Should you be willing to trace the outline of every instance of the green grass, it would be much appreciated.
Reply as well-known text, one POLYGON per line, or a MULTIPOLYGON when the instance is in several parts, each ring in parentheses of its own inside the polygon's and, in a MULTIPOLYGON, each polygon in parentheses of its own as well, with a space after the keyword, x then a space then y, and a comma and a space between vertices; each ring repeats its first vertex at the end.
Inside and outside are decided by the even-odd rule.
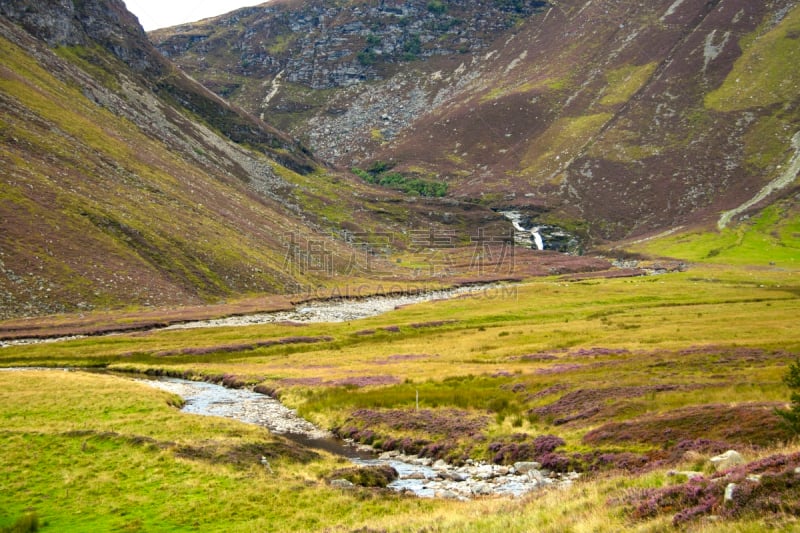
POLYGON ((226 461, 231 450, 246 449, 246 445, 287 448, 283 440, 259 428, 215 418, 180 414, 171 404, 173 396, 125 379, 80 373, 0 373, 0 408, 3 475, 0 484, 0 528, 10 526, 23 514, 35 511, 45 531, 90 531, 107 530, 154 531, 264 531, 307 530, 335 527, 353 528, 389 513, 428 513, 436 503, 393 496, 376 497, 368 492, 347 494, 327 488, 321 476, 339 465, 333 458, 321 457, 309 463, 278 458, 270 462, 274 473, 266 472, 256 456, 245 462, 226 461), (178 450, 200 446, 220 449, 220 461, 179 458, 178 450))
POLYGON ((608 88, 605 94, 600 101, 601 105, 612 106, 622 104, 628 101, 647 81, 651 77, 657 66, 655 61, 641 66, 627 65, 607 73, 608 88))
MULTIPOLYGON (((372 428, 384 436, 438 439, 454 437, 454 453, 490 459, 489 444, 523 432, 531 437, 552 433, 566 439, 565 453, 591 453, 597 450, 582 437, 603 424, 642 420, 704 405, 748 406, 761 402, 785 402, 789 395, 781 376, 800 349, 795 320, 800 308, 794 270, 707 264, 682 273, 651 277, 566 283, 555 279, 539 279, 474 297, 411 306, 377 317, 343 324, 273 325, 163 332, 84 339, 54 344, 5 348, 0 353, 0 365, 98 366, 141 371, 153 369, 210 377, 230 374, 277 389, 285 403, 326 428, 345 423, 356 410, 414 412, 417 392, 421 408, 445 416, 455 408, 485 419, 482 441, 468 436, 372 428), (587 419, 558 425, 556 419, 569 413, 534 415, 571 392, 626 390, 645 386, 640 393, 602 395, 590 404, 600 410, 587 419), (366 387, 292 384, 284 379, 318 378, 324 382, 371 376, 392 376, 394 384, 366 387), (324 343, 277 345, 231 353, 225 346, 300 335, 331 337, 324 343), (202 355, 157 355, 160 351, 220 347, 202 355), (658 392, 651 387, 679 387, 658 392)), ((515 502, 487 501, 469 504, 487 514, 479 519, 469 507, 454 502, 422 501, 377 493, 343 493, 327 489, 321 479, 337 463, 326 456, 306 464, 292 459, 278 460, 275 480, 254 466, 177 457, 176 449, 212 446, 218 458, 247 444, 281 442, 263 431, 231 422, 182 415, 169 405, 171 396, 116 377, 59 372, 26 374, 0 373, 0 413, 4 453, 3 528, 32 510, 54 529, 191 529, 197 521, 202 530, 353 529, 365 524, 397 531, 423 527, 469 531, 500 527, 513 531, 583 529, 612 530, 628 524, 620 508, 603 503, 624 487, 661 482, 658 475, 601 478, 575 486, 566 502, 550 495, 515 502), (170 487, 167 499, 156 487, 170 487)), ((633 440, 604 445, 600 450, 648 453, 659 446, 633 440)), ((682 430, 710 434, 725 428, 684 426, 682 430)))
POLYGON ((800 260, 800 214, 796 202, 785 201, 773 204, 751 218, 721 231, 695 231, 679 233, 637 246, 632 248, 648 253, 718 264, 773 266, 794 270, 798 268, 800 260))
POLYGON ((779 102, 791 101, 796 97, 800 74, 793 66, 800 61, 800 48, 797 44, 798 32, 800 32, 800 8, 794 7, 779 24, 765 32, 760 28, 740 42, 743 53, 721 87, 707 95, 705 102, 707 107, 720 111, 733 111, 759 107, 766 107, 779 102))

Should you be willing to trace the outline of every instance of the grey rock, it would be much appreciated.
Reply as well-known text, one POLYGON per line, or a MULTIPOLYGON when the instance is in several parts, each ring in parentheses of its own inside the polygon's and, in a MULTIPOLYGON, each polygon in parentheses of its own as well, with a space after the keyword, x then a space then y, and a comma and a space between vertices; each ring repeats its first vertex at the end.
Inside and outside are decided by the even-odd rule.
POLYGON ((736 490, 737 486, 737 484, 733 483, 729 483, 726 487, 724 493, 724 500, 727 504, 727 502, 732 502, 735 490, 736 490))
POLYGON ((704 473, 693 471, 677 471, 673 470, 668 472, 668 476, 686 476, 689 480, 704 477, 704 473))
POLYGON ((740 465, 745 464, 744 458, 736 450, 729 450, 721 454, 711 458, 710 461, 713 465, 716 471, 722 471, 740 465))
POLYGON ((515 472, 518 474, 525 474, 532 470, 540 470, 542 466, 539 462, 516 462, 514 465, 515 472))
POLYGON ((345 479, 336 479, 329 482, 332 487, 344 489, 350 489, 356 487, 353 483, 345 479))
POLYGON ((458 472, 452 471, 448 471, 446 472, 442 472, 440 475, 445 479, 456 482, 463 482, 469 479, 468 476, 458 472))

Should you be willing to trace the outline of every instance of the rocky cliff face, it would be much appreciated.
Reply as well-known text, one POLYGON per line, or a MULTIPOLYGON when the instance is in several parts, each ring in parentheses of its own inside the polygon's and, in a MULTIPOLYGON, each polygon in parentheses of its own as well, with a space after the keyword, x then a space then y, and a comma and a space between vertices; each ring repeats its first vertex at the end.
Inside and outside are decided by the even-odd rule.
MULTIPOLYGON (((800 129, 800 74, 786 66, 799 60, 800 9, 796 0, 749 2, 742 0, 679 0, 596 2, 581 0, 508 5, 493 3, 485 10, 464 1, 421 3, 347 2, 334 9, 313 2, 268 4, 197 24, 160 31, 150 36, 159 48, 212 89, 306 140, 320 157, 348 167, 378 160, 394 161, 397 171, 449 182, 449 195, 497 206, 513 206, 547 220, 558 220, 578 227, 596 239, 620 239, 696 223, 716 223, 723 212, 745 204, 795 160, 792 138, 800 129), (407 15, 400 4, 416 10, 407 15)), ((791 190, 791 184, 762 201, 769 201, 791 190)))
POLYGON ((271 2, 258 7, 244 9, 216 19, 210 24, 198 23, 171 30, 153 32, 152 37, 166 57, 183 57, 190 55, 210 67, 219 66, 216 60, 235 59, 236 63, 225 69, 246 77, 273 78, 283 71, 283 80, 315 89, 340 88, 383 78, 394 70, 393 66, 432 56, 474 52, 485 49, 496 36, 519 21, 544 8, 546 2, 535 0, 452 1, 428 0, 335 3, 313 0, 309 2, 271 2), (232 56, 225 57, 218 48, 227 42, 232 48, 232 56))
POLYGON ((52 46, 64 46, 87 45, 96 43, 108 49, 134 69, 138 71, 162 72, 165 64, 153 55, 145 34, 135 17, 126 8, 122 0, 59 0, 45 1, 9 0, 0 3, 0 15, 17 22, 29 32, 52 46))
POLYGON ((109 52, 137 74, 139 82, 168 95, 178 103, 208 122, 234 141, 257 146, 294 170, 301 172, 310 172, 316 165, 304 148, 291 138, 243 111, 234 107, 179 71, 153 47, 135 16, 130 13, 121 0, 83 0, 79 2, 61 0, 11 1, 0 3, 0 15, 18 24, 34 36, 53 47, 98 47, 109 52))

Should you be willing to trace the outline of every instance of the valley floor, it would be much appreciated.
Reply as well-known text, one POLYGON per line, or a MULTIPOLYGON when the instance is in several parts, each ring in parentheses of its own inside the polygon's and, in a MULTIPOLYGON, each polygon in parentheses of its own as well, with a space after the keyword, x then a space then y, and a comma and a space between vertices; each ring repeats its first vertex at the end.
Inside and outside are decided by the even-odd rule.
POLYGON ((719 531, 793 530, 800 515, 800 456, 796 442, 774 410, 788 404, 790 391, 782 379, 800 353, 798 272, 781 268, 693 264, 687 271, 647 277, 570 281, 559 277, 537 278, 453 299, 407 306, 376 317, 337 323, 281 323, 236 327, 140 332, 0 349, 0 367, 92 367, 186 377, 269 393, 319 426, 381 450, 397 450, 458 464, 471 460, 506 465, 532 460, 551 473, 580 471, 582 477, 572 487, 536 492, 521 498, 479 498, 466 502, 405 496, 374 487, 338 488, 328 483, 336 471, 349 466, 344 459, 305 447, 256 426, 181 413, 179 398, 123 378, 82 372, 0 372, 0 408, 3 476, 0 481, 0 530, 37 523, 45 531, 141 530, 260 531, 312 530, 487 531, 657 531, 674 527, 719 531), (730 449, 738 450, 746 463, 718 473, 707 459, 730 449))

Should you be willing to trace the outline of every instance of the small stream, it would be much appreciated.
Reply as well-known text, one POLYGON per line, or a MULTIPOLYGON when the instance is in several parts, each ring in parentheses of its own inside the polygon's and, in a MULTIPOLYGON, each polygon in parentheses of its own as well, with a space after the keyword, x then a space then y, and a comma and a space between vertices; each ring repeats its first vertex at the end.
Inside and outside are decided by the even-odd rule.
MULTIPOLYGON (((273 323, 290 322, 296 323, 345 322, 376 316, 392 311, 399 307, 424 302, 447 299, 467 295, 475 297, 501 287, 497 282, 492 284, 472 285, 454 288, 358 298, 339 298, 307 302, 296 306, 293 310, 259 313, 214 319, 193 321, 152 328, 148 331, 221 327, 239 327, 273 323)), ((83 338, 83 334, 53 338, 26 338, 10 340, 0 340, 0 348, 12 346, 59 342, 83 338)), ((116 331, 101 336, 119 335, 116 331)))
POLYGON ((305 420, 273 398, 245 389, 229 389, 220 385, 170 378, 137 380, 148 385, 180 395, 186 401, 183 412, 224 417, 265 427, 274 433, 283 435, 303 445, 345 457, 359 465, 390 465, 398 472, 399 478, 387 487, 393 490, 415 494, 420 497, 436 497, 465 500, 477 496, 520 496, 543 487, 565 485, 577 478, 576 474, 552 477, 536 463, 517 463, 512 467, 472 462, 460 467, 429 459, 389 452, 378 455, 363 446, 354 446, 340 440, 305 420))

